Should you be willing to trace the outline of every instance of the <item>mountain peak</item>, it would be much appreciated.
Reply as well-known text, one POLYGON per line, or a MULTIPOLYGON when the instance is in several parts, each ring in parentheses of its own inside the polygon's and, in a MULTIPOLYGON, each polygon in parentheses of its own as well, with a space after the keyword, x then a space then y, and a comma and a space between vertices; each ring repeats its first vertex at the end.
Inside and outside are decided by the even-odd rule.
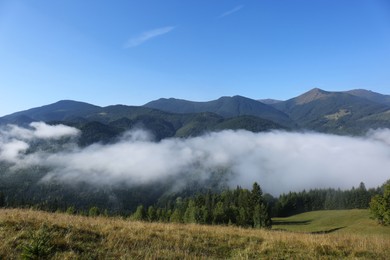
POLYGON ((323 90, 319 88, 314 88, 312 89, 307 92, 306 91, 306 95, 308 93, 330 93, 327 91, 323 90))
POLYGON ((321 99, 329 95, 331 93, 318 88, 313 88, 313 89, 299 96, 295 99, 297 104, 299 105, 308 103, 318 99, 321 99))
POLYGON ((78 101, 68 100, 61 100, 54 103, 18 112, 5 116, 1 118, 3 122, 10 123, 16 123, 21 122, 21 117, 25 122, 38 121, 62 121, 74 116, 76 113, 78 116, 82 116, 87 113, 91 111, 95 111, 100 109, 100 107, 87 103, 78 101))

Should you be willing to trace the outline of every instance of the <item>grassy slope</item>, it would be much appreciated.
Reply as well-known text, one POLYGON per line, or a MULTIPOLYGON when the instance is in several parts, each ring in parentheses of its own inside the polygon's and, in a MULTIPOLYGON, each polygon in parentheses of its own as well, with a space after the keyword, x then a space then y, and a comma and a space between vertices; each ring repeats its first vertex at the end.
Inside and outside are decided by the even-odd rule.
POLYGON ((370 219, 370 212, 367 210, 360 210, 356 209, 352 210, 332 210, 316 211, 304 213, 285 218, 273 218, 273 230, 283 230, 297 232, 320 233, 330 233, 330 232, 366 235, 378 235, 386 237, 390 240, 390 227, 383 227, 377 224, 374 220, 370 219))
POLYGON ((325 258, 361 258, 384 259, 390 254, 390 240, 388 236, 367 235, 344 232, 344 234, 305 234, 289 232, 246 229, 233 227, 149 223, 133 222, 117 218, 109 218, 99 217, 95 218, 17 209, 0 209, 0 259, 19 259, 24 246, 32 245, 43 236, 49 237, 44 247, 49 248, 50 257, 57 259, 91 259, 166 258, 172 259, 195 258, 253 258, 278 259, 295 258, 300 259, 325 258))

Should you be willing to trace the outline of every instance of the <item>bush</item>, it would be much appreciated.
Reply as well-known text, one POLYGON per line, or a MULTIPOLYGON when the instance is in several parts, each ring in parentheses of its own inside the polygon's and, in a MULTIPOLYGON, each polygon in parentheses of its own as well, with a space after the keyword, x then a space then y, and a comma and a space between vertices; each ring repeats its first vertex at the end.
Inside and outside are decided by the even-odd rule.
POLYGON ((43 226, 35 233, 30 234, 30 242, 22 247, 22 251, 21 258, 24 259, 47 259, 51 253, 53 247, 50 242, 50 233, 47 228, 46 226, 43 226))

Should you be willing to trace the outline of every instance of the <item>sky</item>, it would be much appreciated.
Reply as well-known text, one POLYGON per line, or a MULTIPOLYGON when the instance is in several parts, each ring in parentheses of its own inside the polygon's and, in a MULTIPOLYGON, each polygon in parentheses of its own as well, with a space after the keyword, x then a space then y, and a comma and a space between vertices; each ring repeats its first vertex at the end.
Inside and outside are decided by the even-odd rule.
POLYGON ((285 100, 303 93, 315 87, 332 91, 340 91, 361 88, 390 95, 390 0, 255 0, 251 1, 227 0, 155 0, 129 1, 77 0, 0 0, 0 116, 66 99, 82 101, 102 106, 117 104, 140 105, 162 97, 172 97, 198 101, 212 100, 224 96, 240 95, 255 99, 270 98, 285 100))

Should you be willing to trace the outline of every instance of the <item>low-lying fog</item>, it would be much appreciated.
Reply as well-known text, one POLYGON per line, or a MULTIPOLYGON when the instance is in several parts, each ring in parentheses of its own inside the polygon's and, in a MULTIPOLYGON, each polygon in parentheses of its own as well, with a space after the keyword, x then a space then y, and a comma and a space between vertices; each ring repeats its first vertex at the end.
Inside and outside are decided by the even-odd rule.
POLYGON ((52 170, 42 180, 54 179, 67 182, 82 181, 97 185, 123 183, 130 185, 144 183, 178 175, 194 175, 204 178, 217 169, 225 169, 232 173, 229 182, 234 188, 237 184, 248 188, 256 180, 265 191, 274 195, 284 192, 315 188, 334 188, 349 189, 363 181, 367 187, 377 187, 390 178, 390 129, 371 130, 365 137, 351 137, 309 132, 303 133, 276 131, 260 133, 254 133, 246 131, 224 131, 186 139, 172 138, 154 142, 148 132, 143 130, 129 131, 113 144, 95 144, 81 149, 76 144, 80 131, 74 128, 62 125, 51 126, 41 122, 34 122, 27 128, 9 125, 0 129, 0 160, 13 163, 13 169, 35 165, 49 166, 52 170), (53 148, 51 153, 45 150, 30 149, 32 145, 40 141, 55 143, 65 137, 68 145, 62 145, 60 150, 53 148))

